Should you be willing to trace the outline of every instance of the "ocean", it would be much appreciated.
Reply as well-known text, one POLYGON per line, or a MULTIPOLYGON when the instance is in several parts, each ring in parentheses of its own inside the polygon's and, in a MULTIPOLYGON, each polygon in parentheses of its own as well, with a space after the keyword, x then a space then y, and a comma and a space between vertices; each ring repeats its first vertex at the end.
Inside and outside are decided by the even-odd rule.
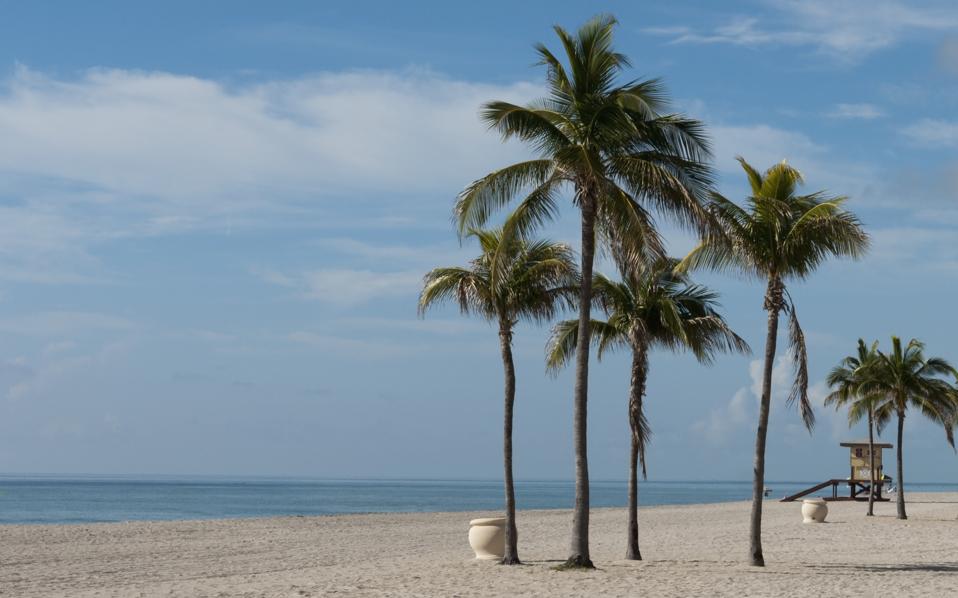
MULTIPOLYGON (((131 476, 0 476, 0 524, 117 522, 121 521, 209 519, 295 515, 321 515, 380 512, 485 511, 501 509, 503 502, 501 481, 489 480, 342 480, 278 478, 141 477, 131 476)), ((640 506, 686 504, 749 500, 752 485, 745 481, 711 482, 651 481, 640 483, 640 506)), ((573 484, 569 481, 519 481, 516 488, 519 509, 572 508, 573 484)), ((594 507, 625 506, 627 485, 621 481, 592 481, 591 502, 594 507)), ((770 500, 810 487, 816 482, 770 482, 766 486, 771 489, 770 500)), ((910 491, 958 491, 958 484, 915 483, 905 487, 910 491)))

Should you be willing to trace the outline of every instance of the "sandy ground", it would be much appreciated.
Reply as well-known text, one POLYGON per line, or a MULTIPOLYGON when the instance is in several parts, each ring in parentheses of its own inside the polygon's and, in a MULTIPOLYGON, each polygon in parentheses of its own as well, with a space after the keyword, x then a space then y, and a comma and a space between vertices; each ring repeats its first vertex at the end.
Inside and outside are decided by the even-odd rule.
POLYGON ((640 510, 642 562, 623 561, 625 513, 622 509, 597 509, 592 516, 592 552, 598 569, 589 572, 552 570, 566 556, 570 517, 568 511, 527 511, 519 513, 520 555, 525 564, 514 568, 474 560, 466 539, 468 520, 484 513, 450 513, 276 518, 239 520, 38 526, 0 526, 0 597, 189 597, 546 596, 925 596, 958 596, 958 494, 910 494, 908 521, 896 521, 893 502, 878 504, 876 517, 865 518, 863 503, 831 503, 828 524, 801 524, 800 503, 766 502, 764 545, 767 568, 746 566, 748 503, 655 507, 640 510))

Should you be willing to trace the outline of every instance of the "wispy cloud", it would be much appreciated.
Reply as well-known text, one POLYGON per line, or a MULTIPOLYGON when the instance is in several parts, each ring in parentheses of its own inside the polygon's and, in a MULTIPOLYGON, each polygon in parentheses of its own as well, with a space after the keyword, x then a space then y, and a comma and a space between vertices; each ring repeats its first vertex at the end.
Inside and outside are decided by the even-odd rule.
POLYGON ((312 270, 293 274, 289 274, 267 269, 256 269, 251 272, 265 282, 284 287, 294 289, 299 297, 306 299, 343 307, 366 303, 372 299, 415 294, 422 282, 423 272, 417 270, 397 271, 377 271, 362 269, 331 268, 312 270))
POLYGON ((885 116, 884 112, 875 105, 867 103, 840 103, 827 115, 832 118, 871 120, 885 116))
POLYGON ((60 336, 80 331, 94 331, 123 332, 133 330, 137 327, 137 323, 122 317, 101 313, 73 311, 46 311, 0 319, 0 332, 39 337, 49 337, 60 336))
POLYGON ((384 244, 372 243, 345 237, 318 239, 316 244, 322 247, 353 258, 378 263, 401 263, 409 265, 431 266, 442 260, 453 262, 457 259, 456 253, 465 255, 464 251, 451 249, 452 242, 441 245, 418 245, 409 243, 399 244, 384 244))
POLYGON ((901 131, 908 139, 917 144, 930 147, 951 147, 958 146, 958 121, 930 119, 924 119, 905 127, 901 131))
POLYGON ((938 56, 939 64, 943 70, 952 74, 958 75, 958 37, 952 37, 943 41, 939 49, 938 56))
POLYGON ((740 155, 757 168, 764 169, 784 159, 801 171, 810 185, 816 189, 825 188, 848 195, 857 196, 863 192, 866 184, 874 179, 871 165, 853 162, 844 157, 835 155, 831 148, 813 140, 803 132, 762 124, 719 124, 711 128, 717 169, 741 177, 742 171, 734 156, 740 155))
POLYGON ((934 2, 908 3, 895 0, 771 0, 765 3, 772 11, 760 17, 741 15, 711 29, 697 30, 685 26, 648 28, 644 32, 671 38, 671 43, 726 44, 746 46, 809 46, 830 54, 846 62, 854 62, 875 51, 895 44, 908 35, 930 31, 946 32, 958 26, 958 8, 953 2, 934 2))

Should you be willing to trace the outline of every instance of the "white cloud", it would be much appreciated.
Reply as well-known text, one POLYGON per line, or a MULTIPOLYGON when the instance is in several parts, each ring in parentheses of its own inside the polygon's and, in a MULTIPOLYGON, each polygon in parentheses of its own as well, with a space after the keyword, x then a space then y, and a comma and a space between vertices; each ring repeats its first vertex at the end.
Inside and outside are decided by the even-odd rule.
POLYGON ((315 241, 319 246, 341 254, 380 264, 384 262, 398 262, 410 265, 432 266, 440 260, 444 260, 451 263, 460 259, 465 259, 466 252, 461 249, 453 249, 454 241, 441 245, 418 245, 400 244, 386 245, 374 244, 350 238, 328 238, 315 241))
POLYGON ((772 13, 760 19, 753 16, 738 16, 708 31, 696 31, 687 27, 661 27, 646 29, 647 33, 669 37, 673 43, 728 44, 747 46, 810 46, 834 56, 842 61, 853 62, 877 50, 894 45, 906 36, 931 31, 948 31, 958 27, 958 9, 953 2, 904 2, 897 0, 770 0, 766 3, 773 9, 772 13))
POLYGON ((56 353, 48 353, 34 364, 27 366, 24 360, 20 362, 24 365, 26 375, 20 376, 17 380, 7 384, 6 398, 13 401, 24 400, 33 397, 42 397, 65 380, 69 380, 81 372, 87 372, 93 369, 114 366, 117 360, 129 352, 129 345, 125 341, 109 342, 96 350, 89 353, 62 356, 56 353))
MULTIPOLYGON (((764 360, 752 360, 749 364, 750 385, 738 389, 726 405, 711 410, 708 416, 693 423, 690 429, 713 445, 724 445, 751 429, 755 424, 761 399, 764 360)), ((778 413, 787 410, 791 412, 784 415, 789 419, 797 418, 796 407, 786 408, 786 400, 791 389, 794 361, 789 355, 780 355, 774 361, 772 375, 771 406, 771 417, 775 417, 778 413)), ((825 395, 823 383, 820 382, 809 387, 809 398, 814 406, 821 406, 825 395)))
POLYGON ((409 294, 417 292, 422 282, 423 273, 418 271, 388 272, 375 272, 367 270, 326 269, 306 273, 302 276, 306 286, 305 293, 306 297, 328 303, 347 305, 369 301, 374 298, 409 294))
POLYGON ((932 147, 951 147, 958 146, 958 121, 949 121, 933 119, 923 119, 902 129, 902 133, 913 142, 917 144, 932 147))
POLYGON ((735 158, 739 154, 755 166, 763 169, 785 159, 801 168, 811 160, 820 160, 826 153, 826 148, 814 142, 802 133, 782 129, 763 124, 747 125, 729 125, 721 124, 711 128, 716 166, 720 171, 741 173, 741 168, 735 158))
POLYGON ((875 105, 866 103, 838 103, 832 111, 828 113, 828 117, 844 119, 854 119, 871 120, 884 116, 884 112, 875 105))
POLYGON ((445 336, 455 336, 477 332, 487 332, 492 329, 490 325, 466 318, 452 319, 438 319, 434 318, 414 319, 395 319, 372 317, 364 317, 360 318, 337 318, 335 322, 336 327, 351 330, 374 331, 378 333, 391 332, 407 333, 409 332, 426 333, 445 336))
POLYGON ((731 439, 734 433, 741 431, 753 418, 754 409, 750 405, 752 396, 746 388, 740 388, 725 407, 712 409, 708 417, 694 422, 691 427, 696 436, 703 436, 710 444, 722 445, 731 439))
MULTIPOLYGON (((871 231, 874 247, 871 258, 885 265, 895 265, 905 267, 913 271, 917 269, 953 272, 958 270, 958 231, 951 227, 937 228, 900 226, 894 227, 877 228, 871 231)), ((954 211, 950 216, 954 219, 954 211)))
POLYGON ((362 355, 364 357, 394 357, 407 354, 415 349, 407 343, 395 343, 379 339, 372 341, 350 338, 311 331, 299 330, 286 335, 286 339, 293 342, 328 351, 343 352, 362 355))
POLYGON ((458 190, 464 183, 504 160, 502 144, 477 119, 480 103, 493 98, 525 100, 536 92, 532 85, 493 86, 450 80, 429 72, 353 72, 320 74, 295 80, 231 88, 214 81, 181 75, 113 70, 91 70, 77 81, 58 81, 21 68, 8 84, 7 92, 0 100, 0 126, 5 138, 0 150, 0 169, 82 183, 126 198, 151 198, 171 203, 188 202, 194 207, 211 204, 219 211, 235 204, 261 204, 283 200, 273 194, 278 191, 322 199, 337 191, 402 189, 407 192, 442 189, 458 190))
POLYGON ((268 270, 258 270, 253 273, 259 275, 265 282, 295 289, 301 297, 343 307, 364 303, 376 298, 407 295, 413 295, 417 293, 422 283, 423 271, 405 271, 383 272, 361 269, 319 269, 296 274, 285 274, 268 270))
POLYGON ((869 197, 874 181, 879 177, 873 166, 866 163, 852 162, 843 156, 836 156, 831 148, 814 141, 804 133, 775 127, 765 124, 734 124, 720 123, 710 128, 717 171, 730 175, 744 187, 745 183, 744 174, 734 156, 741 155, 754 167, 763 170, 784 159, 804 175, 810 191, 826 189, 835 194, 847 195, 853 198, 869 197))
POLYGON ((493 98, 522 102, 539 93, 532 84, 491 85, 454 80, 427 71, 322 73, 290 80, 232 86, 211 80, 168 73, 119 70, 90 70, 73 79, 54 78, 21 67, 0 88, 0 192, 19 201, 0 207, 0 278, 46 282, 87 282, 100 276, 89 250, 100 242, 127 236, 155 235, 194 229, 230 230, 280 222, 300 227, 313 219, 324 226, 341 209, 334 201, 347 196, 352 203, 384 194, 404 198, 403 214, 373 213, 369 218, 408 218, 409 211, 441 199, 443 210, 462 187, 485 172, 528 153, 517 145, 503 144, 477 119, 480 104, 493 98))

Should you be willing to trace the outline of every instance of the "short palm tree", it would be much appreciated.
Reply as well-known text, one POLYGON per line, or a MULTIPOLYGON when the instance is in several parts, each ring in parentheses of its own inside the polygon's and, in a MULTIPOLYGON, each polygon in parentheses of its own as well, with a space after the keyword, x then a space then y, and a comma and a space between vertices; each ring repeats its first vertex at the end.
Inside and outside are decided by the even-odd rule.
POLYGON ((899 519, 908 519, 905 508, 903 466, 903 433, 905 416, 909 407, 914 407, 930 419, 944 427, 948 443, 954 448, 954 429, 958 412, 958 392, 952 383, 941 377, 946 376, 953 380, 958 374, 952 365, 940 357, 924 357, 924 343, 913 338, 904 348, 899 337, 892 336, 892 351, 887 354, 880 351, 869 369, 861 392, 878 397, 875 413, 877 419, 887 419, 897 415, 897 445, 896 449, 897 467, 897 515, 899 519))
POLYGON ((569 567, 592 567, 589 548, 589 486, 587 448, 587 401, 592 274, 597 232, 603 242, 613 241, 625 259, 636 259, 647 254, 663 255, 662 244, 647 210, 656 209, 684 225, 702 229, 709 220, 701 205, 711 181, 708 146, 700 122, 667 112, 667 99, 659 80, 617 81, 630 62, 612 47, 615 18, 598 15, 573 34, 558 26, 554 28, 563 49, 565 63, 543 44, 535 46, 541 63, 546 69, 548 96, 523 106, 496 100, 485 104, 480 117, 505 140, 517 139, 528 143, 538 156, 489 173, 461 192, 455 210, 460 232, 484 225, 495 211, 521 196, 518 207, 505 225, 506 234, 519 236, 557 215, 561 194, 570 191, 573 205, 579 210, 581 223, 581 270, 584 282, 580 288, 578 341, 573 398, 575 469, 575 498, 569 567))
POLYGON ((512 341, 515 324, 524 319, 542 322, 551 320, 563 303, 571 307, 578 279, 573 253, 567 245, 546 241, 504 240, 502 230, 473 230, 468 233, 479 241, 482 253, 465 268, 447 267, 434 269, 426 275, 419 303, 420 315, 437 303, 450 300, 456 302, 463 313, 476 315, 498 324, 500 345, 505 381, 503 446, 506 519, 506 544, 502 564, 519 564, 515 516, 515 496, 513 478, 512 434, 516 379, 512 351, 512 341), (493 261, 497 255, 502 265, 499 276, 492 276, 493 261))
MULTIPOLYGON (((673 351, 690 350, 702 363, 710 363, 718 352, 734 351, 745 353, 749 351, 748 344, 731 330, 717 310, 717 294, 702 286, 692 283, 686 275, 674 272, 676 260, 668 258, 634 268, 619 283, 597 273, 593 282, 596 303, 607 313, 607 321, 591 320, 591 342, 596 345, 599 358, 609 349, 628 348, 632 354, 631 378, 628 411, 631 436, 628 500, 627 559, 641 560, 638 538, 638 477, 637 464, 641 463, 642 477, 646 478, 645 448, 650 437, 650 430, 643 408, 650 350, 659 346, 673 351)), ((547 366, 556 371, 573 358, 578 344, 578 322, 573 319, 556 324, 547 351, 547 366)))
POLYGON ((878 356, 877 340, 869 348, 862 339, 858 339, 857 355, 846 356, 828 375, 826 381, 830 388, 834 389, 825 399, 825 406, 833 405, 837 408, 848 408, 849 427, 867 417, 868 430, 870 482, 867 515, 873 517, 876 480, 874 438, 876 424, 879 432, 884 426, 886 420, 876 421, 875 412, 878 396, 862 392, 878 356))
POLYGON ((784 311, 790 314, 790 338, 792 355, 796 365, 796 377, 788 399, 789 405, 798 402, 804 423, 810 430, 814 423, 814 416, 807 395, 808 379, 806 346, 794 305, 785 285, 786 280, 804 280, 829 256, 860 257, 868 248, 868 237, 855 216, 843 208, 845 197, 830 197, 822 191, 803 196, 796 193, 803 180, 801 173, 783 161, 761 174, 742 158, 738 158, 748 178, 751 191, 744 208, 716 193, 712 193, 708 208, 718 224, 719 234, 710 234, 682 261, 681 269, 703 267, 721 271, 732 271, 767 282, 764 304, 768 317, 761 399, 755 449, 752 505, 750 521, 750 561, 752 565, 764 566, 761 538, 761 528, 766 442, 774 363, 780 314, 784 311))

